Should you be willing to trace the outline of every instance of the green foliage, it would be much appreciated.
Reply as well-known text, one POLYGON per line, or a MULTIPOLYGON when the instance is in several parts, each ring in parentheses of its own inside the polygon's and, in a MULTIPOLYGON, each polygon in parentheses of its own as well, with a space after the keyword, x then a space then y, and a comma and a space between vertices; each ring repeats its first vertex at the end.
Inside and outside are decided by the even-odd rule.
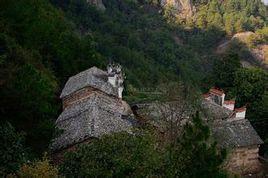
POLYGON ((254 31, 263 27, 267 25, 267 16, 268 12, 267 7, 263 4, 261 0, 254 1, 248 0, 232 0, 222 1, 214 0, 210 0, 206 2, 201 2, 197 1, 195 4, 198 6, 196 22, 196 25, 201 28, 208 28, 212 26, 215 26, 225 30, 227 34, 231 35, 238 32, 249 31, 254 31))
MULTIPOLYGON (((109 57, 124 66, 127 76, 126 84, 132 84, 135 88, 153 86, 163 81, 183 79, 197 84, 202 75, 198 57, 192 49, 176 43, 173 38, 174 29, 170 28, 158 12, 157 8, 153 6, 147 11, 148 4, 129 1, 104 1, 106 8, 106 12, 101 12, 88 4, 85 0, 60 2, 50 0, 55 5, 59 7, 64 11, 55 8, 49 1, 33 0, 9 1, 5 0, 0 2, 0 18, 1 24, 0 45, 0 97, 1 115, 3 119, 11 121, 15 128, 26 133, 26 144, 31 147, 34 153, 42 153, 47 147, 53 131, 53 121, 57 116, 57 112, 60 108, 57 98, 59 91, 68 77, 94 65, 103 68, 109 57)), ((200 41, 206 37, 200 35, 200 41)), ((187 39, 187 34, 183 37, 187 39)))
MULTIPOLYGON (((247 111, 247 116, 250 120, 260 136, 265 140, 266 139, 267 141, 268 135, 267 129, 268 125, 268 103, 268 92, 267 89, 263 95, 262 95, 260 99, 256 100, 250 104, 250 108, 247 111)), ((265 143, 265 151, 267 155, 268 153, 268 144, 266 141, 265 143)))
POLYGON ((20 131, 24 131, 26 135, 26 145, 31 147, 33 154, 41 154, 48 146, 53 134, 54 126, 54 119, 56 118, 59 107, 56 97, 58 94, 58 84, 62 86, 66 78, 93 65, 101 66, 103 62, 101 55, 95 51, 96 45, 91 35, 85 35, 83 39, 75 32, 71 23, 65 19, 63 12, 58 10, 47 1, 37 0, 7 1, 5 0, 0 2, 0 67, 0 109, 1 119, 7 120, 12 123, 15 128, 20 131))
POLYGON ((1 27, 1 32, 13 38, 18 44, 32 52, 37 53, 41 58, 40 60, 45 67, 53 70, 58 78, 62 80, 68 76, 84 69, 86 65, 101 63, 95 61, 100 58, 94 49, 94 44, 92 39, 85 36, 85 40, 81 40, 79 35, 73 31, 74 29, 70 22, 66 20, 63 13, 51 5, 48 1, 34 0, 29 1, 23 0, 18 2, 13 0, 9 1, 3 0, 5 1, 1 1, 1 21, 3 25, 1 27))
POLYGON ((23 164, 17 172, 18 177, 23 178, 41 178, 39 177, 46 178, 55 178, 59 177, 58 174, 58 169, 51 164, 50 163, 49 159, 45 155, 41 160, 33 162, 34 163, 23 164))
POLYGON ((2 119, 7 120, 13 124, 18 130, 26 132, 26 141, 27 145, 31 145, 36 152, 40 153, 47 148, 49 140, 52 138, 52 133, 54 129, 53 121, 51 118, 56 114, 56 110, 54 97, 54 93, 57 85, 55 81, 49 74, 40 71, 32 65, 28 64, 22 64, 21 66, 17 66, 17 68, 13 68, 12 72, 6 71, 10 74, 5 73, 5 75, 9 75, 10 78, 4 83, 4 87, 0 90, 1 92, 1 111, 2 119))
POLYGON ((193 117, 193 122, 185 125, 183 132, 175 144, 170 146, 172 147, 168 149, 166 157, 166 164, 164 169, 167 177, 227 177, 223 172, 221 172, 220 167, 224 160, 226 156, 225 150, 219 151, 216 147, 216 143, 210 143, 209 139, 210 137, 210 132, 209 127, 204 124, 200 117, 198 113, 193 117))
POLYGON ((225 54, 227 55, 223 56, 221 60, 217 60, 214 65, 213 74, 213 81, 214 81, 216 86, 220 88, 226 89, 230 88, 234 86, 234 82, 235 72, 241 67, 240 60, 237 54, 233 53, 229 53, 231 54, 225 54))
POLYGON ((0 176, 4 178, 7 174, 12 173, 19 169, 20 165, 26 161, 26 158, 24 144, 24 139, 23 135, 17 133, 11 124, 7 122, 1 122, 0 125, 0 143, 1 141, 0 150, 0 176))
POLYGON ((264 27, 264 28, 257 30, 257 32, 256 32, 259 36, 259 40, 263 43, 268 43, 268 27, 264 27))
POLYGON ((248 103, 251 103, 262 98, 267 87, 268 81, 268 75, 263 70, 259 69, 239 69, 235 74, 234 80, 235 92, 237 97, 236 101, 238 106, 242 106, 248 103))
POLYGON ((227 177, 220 171, 220 166, 225 157, 225 153, 217 151, 215 143, 211 144, 209 142, 210 135, 209 128, 203 124, 198 114, 193 120, 192 124, 186 125, 183 134, 179 137, 174 145, 164 145, 160 138, 152 133, 145 130, 140 130, 131 135, 126 133, 119 133, 109 136, 105 136, 98 140, 94 140, 90 143, 81 147, 75 152, 66 153, 64 162, 61 166, 61 173, 67 177, 153 177, 223 177, 227 177))
POLYGON ((61 167, 61 171, 65 177, 70 177, 139 177, 154 176, 158 167, 160 162, 158 153, 156 149, 156 144, 153 139, 148 133, 144 133, 141 135, 131 135, 127 133, 120 133, 109 136, 105 136, 99 140, 94 140, 90 143, 81 147, 77 152, 73 153, 69 153, 66 155, 64 163, 61 167))
POLYGON ((251 47, 255 47, 259 44, 264 44, 268 43, 268 27, 263 27, 265 28, 259 29, 257 30, 255 34, 255 35, 250 36, 249 40, 248 38, 248 42, 250 46, 251 47))
POLYGON ((84 0, 80 0, 75 2, 71 1, 59 4, 55 1, 51 1, 62 8, 70 19, 72 19, 82 35, 86 34, 90 31, 94 38, 97 44, 97 51, 102 54, 106 59, 110 58, 116 62, 120 62, 126 69, 127 79, 127 84, 132 84, 135 88, 144 87, 151 87, 159 83, 164 80, 177 80, 180 78, 187 81, 194 81, 198 82, 201 77, 199 72, 201 69, 199 65, 200 60, 190 48, 178 44, 174 41, 173 34, 176 30, 169 27, 164 18, 158 13, 159 7, 144 2, 134 1, 103 1, 106 8, 105 12, 98 11, 91 6, 84 0))

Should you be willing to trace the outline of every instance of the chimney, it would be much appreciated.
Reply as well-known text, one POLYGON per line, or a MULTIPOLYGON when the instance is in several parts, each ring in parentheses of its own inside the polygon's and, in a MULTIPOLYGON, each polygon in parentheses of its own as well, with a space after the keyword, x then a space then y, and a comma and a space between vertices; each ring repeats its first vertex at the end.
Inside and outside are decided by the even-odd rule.
POLYGON ((223 91, 219 89, 213 88, 211 88, 209 92, 210 96, 210 99, 216 103, 221 106, 223 106, 225 97, 225 95, 223 91))
POLYGON ((111 75, 113 76, 108 76, 108 81, 111 85, 112 84, 113 87, 116 87, 116 75, 111 75))
POLYGON ((235 119, 237 120, 241 119, 245 119, 246 113, 246 107, 242 107, 240 108, 236 108, 235 111, 235 119))
POLYGON ((116 87, 116 76, 117 78, 115 71, 114 64, 109 63, 109 65, 107 67, 108 78, 108 82, 114 87, 116 87))
POLYGON ((118 90, 118 96, 121 100, 122 99, 122 95, 124 87, 123 89, 123 87, 119 87, 118 90))
POLYGON ((123 85, 124 79, 124 77, 121 71, 120 70, 120 75, 119 73, 117 81, 118 87, 117 85, 118 89, 118 97, 121 98, 122 98, 122 94, 124 89, 123 85))
POLYGON ((122 94, 124 87, 123 88, 124 77, 122 72, 122 68, 121 65, 117 64, 118 65, 112 64, 111 63, 107 66, 108 80, 108 81, 111 85, 117 89, 119 99, 120 98, 122 98, 122 94))

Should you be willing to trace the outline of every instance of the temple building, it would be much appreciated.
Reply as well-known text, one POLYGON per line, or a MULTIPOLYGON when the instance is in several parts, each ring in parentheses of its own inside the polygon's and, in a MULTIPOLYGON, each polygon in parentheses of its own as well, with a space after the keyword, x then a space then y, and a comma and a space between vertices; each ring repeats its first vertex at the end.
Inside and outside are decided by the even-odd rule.
POLYGON ((56 138, 52 142, 51 148, 55 156, 61 157, 65 151, 75 149, 76 145, 79 144, 88 142, 93 138, 97 138, 103 135, 122 131, 131 132, 132 128, 135 124, 135 120, 132 111, 128 104, 124 101, 122 99, 124 76, 120 65, 110 64, 107 67, 107 71, 104 71, 96 67, 93 67, 69 78, 60 96, 63 104, 63 110, 62 112, 56 121, 56 127, 63 132, 56 138))

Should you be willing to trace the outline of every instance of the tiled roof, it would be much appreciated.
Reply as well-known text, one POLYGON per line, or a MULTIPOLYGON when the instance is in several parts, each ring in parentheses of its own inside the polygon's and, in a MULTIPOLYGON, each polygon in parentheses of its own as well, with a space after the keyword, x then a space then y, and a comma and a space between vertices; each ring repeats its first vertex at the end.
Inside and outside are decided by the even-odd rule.
POLYGON ((226 121, 215 122, 212 127, 212 130, 213 136, 221 147, 226 148, 242 147, 256 145, 262 144, 263 142, 255 130, 247 119, 240 119, 242 120, 238 120, 232 121, 231 122, 224 120, 226 121))
POLYGON ((206 93, 202 95, 204 99, 205 98, 206 99, 210 97, 210 94, 208 93, 206 93))
POLYGON ((65 109, 58 118, 56 122, 56 126, 61 130, 63 130, 63 132, 60 136, 53 140, 52 146, 52 150, 58 150, 83 141, 89 138, 95 137, 99 137, 105 134, 111 134, 109 133, 124 131, 131 132, 132 127, 135 125, 135 121, 128 106, 124 101, 111 97, 104 95, 97 94, 93 94, 91 97, 83 101, 78 102, 75 104, 65 109))
POLYGON ((240 108, 235 108, 235 111, 238 112, 242 112, 246 111, 246 107, 242 107, 240 108))
POLYGON ((235 100, 226 100, 225 99, 224 104, 228 105, 235 104, 235 100))
MULTIPOLYGON (((233 120, 229 119, 236 113, 232 111, 209 100, 203 99, 202 101, 202 105, 204 112, 203 119, 206 120, 211 127, 212 131, 212 135, 216 140, 220 146, 225 148, 232 147, 239 147, 255 145, 262 144, 263 142, 247 119, 233 120), (212 118, 211 122, 207 119, 208 117, 212 118)), ((136 113, 140 116, 147 115, 145 116, 150 116, 151 121, 150 123, 155 126, 159 129, 162 130, 163 125, 161 125, 160 119, 157 120, 158 117, 162 118, 161 111, 165 111, 158 106, 151 103, 152 104, 136 104, 136 113)), ((173 108, 167 107, 168 110, 173 108)), ((161 107, 165 107, 162 103, 161 107)), ((175 116, 178 113, 174 113, 175 116)), ((188 114, 189 117, 192 114, 188 114)), ((185 118, 188 118, 186 114, 185 118)), ((175 105, 174 103, 171 105, 175 105)))
POLYGON ((221 96, 225 93, 221 90, 216 88, 211 88, 209 92, 209 93, 221 96))
POLYGON ((60 98, 63 98, 73 93, 74 92, 79 90, 85 87, 90 86, 94 88, 98 89, 110 95, 118 96, 117 95, 117 91, 108 81, 107 83, 108 77, 108 73, 96 67, 93 67, 69 78, 60 96, 60 98))
POLYGON ((233 113, 234 112, 230 110, 215 103, 215 102, 208 100, 203 100, 202 102, 202 106, 205 110, 207 115, 209 116, 207 117, 210 117, 214 119, 226 119, 230 117, 233 113))

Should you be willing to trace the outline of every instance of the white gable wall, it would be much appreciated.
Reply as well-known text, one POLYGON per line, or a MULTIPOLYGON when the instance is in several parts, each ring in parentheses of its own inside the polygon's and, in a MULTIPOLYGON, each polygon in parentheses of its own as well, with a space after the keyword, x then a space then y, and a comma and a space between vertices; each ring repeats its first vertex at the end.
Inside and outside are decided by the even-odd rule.
POLYGON ((234 110, 235 105, 233 104, 223 104, 223 108, 224 107, 230 110, 234 110))
POLYGON ((241 111, 243 112, 236 112, 236 118, 244 119, 246 115, 246 111, 241 111))
POLYGON ((111 85, 112 84, 113 87, 116 87, 116 80, 117 76, 115 74, 114 76, 110 76, 108 77, 108 81, 111 85))

